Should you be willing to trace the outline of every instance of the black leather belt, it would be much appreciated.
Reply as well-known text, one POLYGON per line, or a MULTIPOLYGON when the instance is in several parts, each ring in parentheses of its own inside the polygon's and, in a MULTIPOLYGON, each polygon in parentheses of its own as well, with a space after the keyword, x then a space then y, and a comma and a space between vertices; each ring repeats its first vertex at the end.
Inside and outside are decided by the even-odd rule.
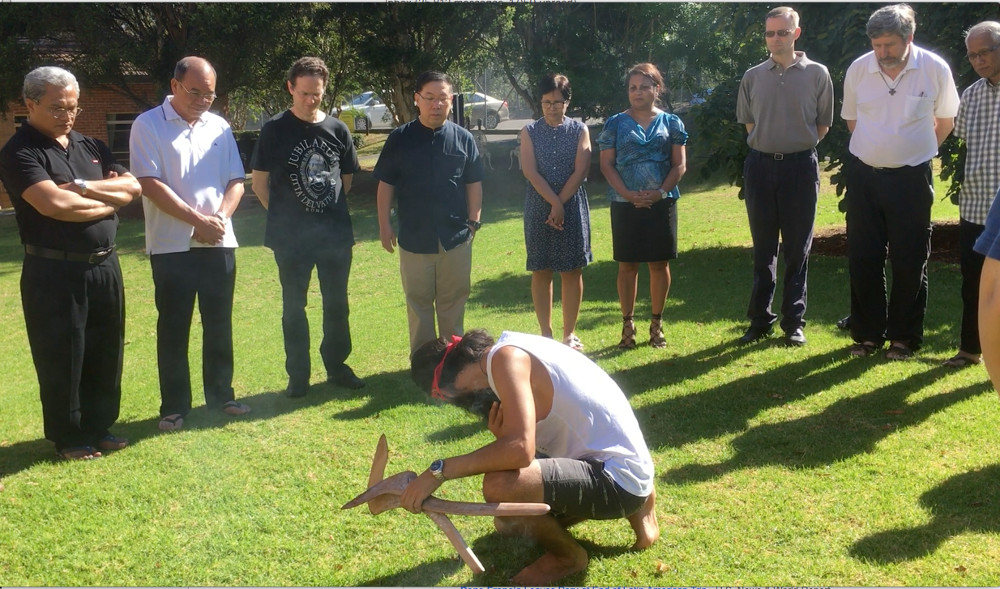
POLYGON ((877 174, 893 174, 917 171, 926 169, 930 165, 930 161, 915 166, 905 165, 897 167, 879 167, 871 166, 860 160, 859 160, 861 164, 869 168, 877 174))
POLYGON ((792 153, 769 153, 763 152, 753 149, 749 150, 758 156, 776 160, 777 161, 781 161, 787 159, 794 159, 811 156, 815 151, 815 149, 810 149, 792 153))
POLYGON ((111 254, 115 249, 115 245, 99 251, 89 253, 64 251, 25 244, 24 249, 27 254, 45 259, 74 262, 84 262, 92 264, 99 264, 111 254))

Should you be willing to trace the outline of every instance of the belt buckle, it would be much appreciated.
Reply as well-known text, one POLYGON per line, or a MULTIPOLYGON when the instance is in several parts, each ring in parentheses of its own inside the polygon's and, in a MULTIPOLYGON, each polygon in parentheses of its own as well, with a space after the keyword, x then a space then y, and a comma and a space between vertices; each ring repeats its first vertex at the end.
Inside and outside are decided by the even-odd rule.
POLYGON ((111 253, 115 249, 112 247, 107 249, 97 252, 92 253, 88 259, 88 263, 93 264, 98 264, 111 253))
POLYGON ((773 159, 777 161, 781 161, 785 158, 783 153, 774 153, 773 155, 773 159))

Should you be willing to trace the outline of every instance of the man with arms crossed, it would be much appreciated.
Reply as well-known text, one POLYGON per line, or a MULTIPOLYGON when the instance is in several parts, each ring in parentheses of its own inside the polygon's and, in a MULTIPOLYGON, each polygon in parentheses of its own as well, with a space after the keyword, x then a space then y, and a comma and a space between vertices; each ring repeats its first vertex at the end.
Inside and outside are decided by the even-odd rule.
POLYGON ((311 370, 308 320, 305 309, 312 269, 316 266, 323 304, 323 337, 320 350, 329 381, 354 390, 365 385, 345 363, 352 349, 347 288, 352 259, 353 231, 346 199, 358 161, 350 133, 344 123, 320 110, 329 75, 328 67, 318 57, 304 57, 294 63, 288 73, 287 87, 293 102, 292 108, 264 124, 256 145, 252 163, 253 190, 268 211, 264 245, 273 249, 282 288, 283 307, 282 322, 286 360, 285 364, 289 377, 286 396, 303 397, 308 389, 311 370))
POLYGON ((771 308, 775 289, 779 233, 784 245, 785 274, 783 284, 781 325, 787 345, 802 346, 807 342, 803 331, 806 306, 808 260, 811 247, 819 185, 819 170, 816 146, 828 131, 833 119, 834 86, 826 67, 807 58, 804 52, 795 50, 795 42, 801 34, 798 13, 789 7, 778 7, 767 13, 765 37, 771 58, 748 70, 742 78, 737 103, 737 120, 746 125, 750 150, 744 165, 745 200, 753 243, 753 286, 747 315, 752 323, 739 341, 745 345, 769 336, 776 317, 771 308))
POLYGON ((392 226, 391 211, 396 202, 399 225, 400 272, 407 305, 411 354, 420 345, 435 338, 462 334, 465 305, 471 289, 472 240, 480 225, 483 165, 475 140, 469 131, 448 120, 451 109, 453 89, 449 77, 439 72, 425 72, 417 78, 414 98, 419 110, 418 118, 394 130, 387 139, 374 170, 374 176, 378 181, 377 200, 380 237, 383 248, 392 254, 397 244, 397 236, 392 226))
POLYGON ((129 442, 108 432, 119 416, 124 338, 124 289, 114 241, 118 224, 117 210, 140 195, 139 182, 115 161, 106 144, 73 130, 79 111, 80 86, 73 74, 59 67, 40 67, 26 75, 22 93, 29 117, 0 151, 0 177, 11 197, 21 239, 25 249, 21 279, 22 304, 30 347, 39 383, 45 437, 54 442, 57 453, 65 459, 88 459, 101 456, 101 451, 119 450, 129 442))
POLYGON ((960 100, 948 65, 942 58, 912 43, 916 26, 914 12, 906 3, 883 7, 870 16, 866 31, 874 50, 854 60, 845 75, 842 115, 851 133, 849 149, 854 158, 847 164, 847 228, 851 294, 850 330, 855 343, 849 351, 856 357, 874 354, 889 340, 887 359, 907 359, 922 345, 927 296, 927 262, 930 251, 930 212, 934 196, 931 163, 940 145, 953 128, 960 100), (885 265, 887 248, 892 266, 892 290, 886 299, 885 265))
POLYGON ((230 218, 244 193, 245 174, 232 131, 225 120, 209 111, 215 96, 216 74, 209 62, 199 57, 185 57, 178 62, 170 83, 173 94, 166 97, 163 104, 138 116, 133 125, 130 138, 131 164, 143 188, 146 244, 152 270, 157 311, 157 355, 161 396, 159 429, 168 431, 180 429, 192 403, 188 346, 194 304, 197 296, 203 328, 203 382, 207 406, 233 416, 247 414, 251 408, 234 400, 233 375, 232 311, 235 280, 235 249, 238 245, 230 218))

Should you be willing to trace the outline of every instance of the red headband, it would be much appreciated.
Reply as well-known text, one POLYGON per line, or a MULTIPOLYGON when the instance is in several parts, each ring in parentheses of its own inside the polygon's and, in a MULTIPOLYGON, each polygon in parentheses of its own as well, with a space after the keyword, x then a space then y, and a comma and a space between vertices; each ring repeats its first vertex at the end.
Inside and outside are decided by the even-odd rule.
POLYGON ((434 370, 431 391, 431 397, 438 399, 445 400, 446 398, 440 390, 439 385, 440 376, 444 365, 445 360, 449 354, 457 344, 461 342, 462 338, 461 336, 453 335, 447 344, 443 355, 440 361, 434 370))

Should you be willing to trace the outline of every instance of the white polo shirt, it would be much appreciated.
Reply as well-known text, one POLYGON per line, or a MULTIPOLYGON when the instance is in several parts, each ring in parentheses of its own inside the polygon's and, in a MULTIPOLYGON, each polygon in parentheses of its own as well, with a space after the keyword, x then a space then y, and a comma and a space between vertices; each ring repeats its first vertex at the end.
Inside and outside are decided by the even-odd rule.
MULTIPOLYGON (((229 125, 221 116, 206 112, 193 125, 189 125, 170 105, 171 96, 167 96, 163 104, 140 115, 133 123, 130 138, 130 167, 132 174, 138 178, 149 177, 158 179, 172 189, 183 201, 202 214, 214 215, 221 207, 226 187, 233 179, 245 179, 245 173, 234 136, 229 125)), ((231 220, 227 221, 225 234, 221 243, 213 246, 193 240, 194 227, 164 212, 144 195, 145 236, 147 253, 154 254, 184 252, 193 247, 221 247, 234 248, 238 246, 231 220)))
POLYGON ((915 166, 928 161, 937 155, 938 147, 934 126, 934 118, 953 118, 958 114, 959 96, 948 64, 940 57, 911 43, 909 58, 901 73, 893 80, 881 73, 874 52, 868 52, 854 61, 845 74, 843 103, 841 115, 843 119, 857 121, 849 145, 850 152, 870 166, 894 168, 906 165, 915 166), (890 88, 896 91, 890 95, 890 88))

